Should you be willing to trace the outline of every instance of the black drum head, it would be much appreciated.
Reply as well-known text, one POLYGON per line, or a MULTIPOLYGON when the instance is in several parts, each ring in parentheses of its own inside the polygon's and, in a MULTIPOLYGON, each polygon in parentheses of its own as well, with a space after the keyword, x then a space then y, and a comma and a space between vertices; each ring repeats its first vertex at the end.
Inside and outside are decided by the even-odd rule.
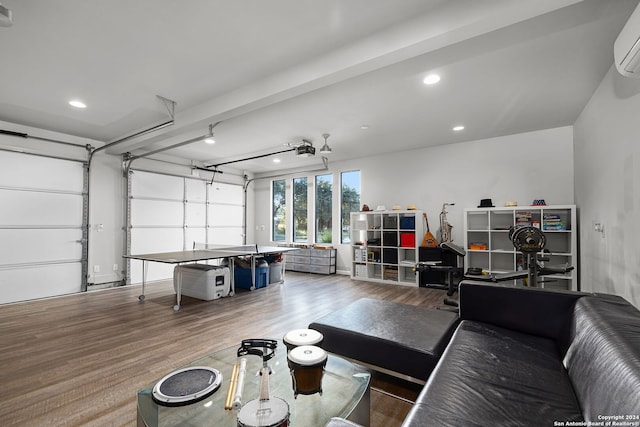
POLYGON ((186 405, 197 402, 213 394, 219 387, 222 381, 222 374, 217 370, 209 367, 201 366, 195 366, 177 370, 167 375, 163 378, 153 387, 152 394, 153 400, 160 405, 169 406, 179 406, 186 405))

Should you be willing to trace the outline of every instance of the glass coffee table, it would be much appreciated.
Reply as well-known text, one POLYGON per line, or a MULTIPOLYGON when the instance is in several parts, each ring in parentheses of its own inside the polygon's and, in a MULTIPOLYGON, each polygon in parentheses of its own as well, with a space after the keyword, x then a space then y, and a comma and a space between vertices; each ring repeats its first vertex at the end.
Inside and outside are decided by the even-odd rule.
MULTIPOLYGON (((370 401, 370 374, 365 368, 333 354, 329 354, 322 382, 323 394, 304 395, 300 394, 294 399, 293 385, 287 362, 287 350, 280 339, 275 356, 267 363, 272 370, 270 378, 270 396, 282 398, 289 404, 290 426, 322 427, 333 417, 345 418, 362 425, 369 425, 370 401)), ((181 425, 196 426, 237 427, 238 410, 225 410, 224 406, 234 364, 238 362, 237 353, 238 346, 224 349, 194 361, 186 366, 207 366, 217 370, 224 376, 220 387, 209 397, 189 405, 170 407, 157 404, 152 397, 153 388, 160 378, 137 392, 137 426, 174 426, 181 425)), ((260 382, 259 371, 263 364, 260 356, 248 355, 242 399, 243 404, 259 397, 260 382)))

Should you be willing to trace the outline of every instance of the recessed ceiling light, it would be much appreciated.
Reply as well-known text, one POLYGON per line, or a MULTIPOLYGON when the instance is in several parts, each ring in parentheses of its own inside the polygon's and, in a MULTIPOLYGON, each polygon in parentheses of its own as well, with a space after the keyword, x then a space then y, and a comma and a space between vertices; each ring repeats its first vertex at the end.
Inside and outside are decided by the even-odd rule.
POLYGON ((369 129, 371 127, 368 125, 362 125, 361 124, 360 129, 365 130, 369 129))
POLYGON ((70 105, 76 108, 85 108, 87 107, 86 104, 79 100, 71 100, 70 102, 69 100, 69 105, 70 105))
POLYGON ((453 127, 452 130, 457 132, 460 131, 464 130, 465 128, 464 126, 460 125, 453 127))
POLYGON ((281 161, 281 159, 279 158, 274 158, 273 161, 275 163, 280 163, 281 161))
POLYGON ((441 78, 440 77, 439 75, 435 74, 429 74, 423 79, 424 84, 431 85, 439 82, 441 78))

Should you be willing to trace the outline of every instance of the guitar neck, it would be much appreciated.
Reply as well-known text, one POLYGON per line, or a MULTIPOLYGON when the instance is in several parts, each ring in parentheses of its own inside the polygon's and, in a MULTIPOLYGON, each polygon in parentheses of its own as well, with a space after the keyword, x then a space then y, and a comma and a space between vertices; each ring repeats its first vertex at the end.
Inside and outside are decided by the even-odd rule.
POLYGON ((263 367, 260 372, 261 376, 260 391, 260 396, 259 398, 262 402, 270 399, 269 379, 270 373, 270 369, 267 367, 263 367))

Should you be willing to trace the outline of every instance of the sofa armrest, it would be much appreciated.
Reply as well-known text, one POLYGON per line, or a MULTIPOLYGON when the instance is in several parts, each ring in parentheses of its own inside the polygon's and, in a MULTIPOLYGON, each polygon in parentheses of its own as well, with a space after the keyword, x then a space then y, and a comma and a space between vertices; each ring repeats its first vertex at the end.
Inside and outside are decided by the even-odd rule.
POLYGON ((566 328, 572 315, 575 302, 580 298, 589 294, 571 291, 553 290, 538 288, 518 287, 463 280, 459 286, 459 297, 460 319, 465 320, 479 321, 514 330, 558 340, 565 340, 566 328))

